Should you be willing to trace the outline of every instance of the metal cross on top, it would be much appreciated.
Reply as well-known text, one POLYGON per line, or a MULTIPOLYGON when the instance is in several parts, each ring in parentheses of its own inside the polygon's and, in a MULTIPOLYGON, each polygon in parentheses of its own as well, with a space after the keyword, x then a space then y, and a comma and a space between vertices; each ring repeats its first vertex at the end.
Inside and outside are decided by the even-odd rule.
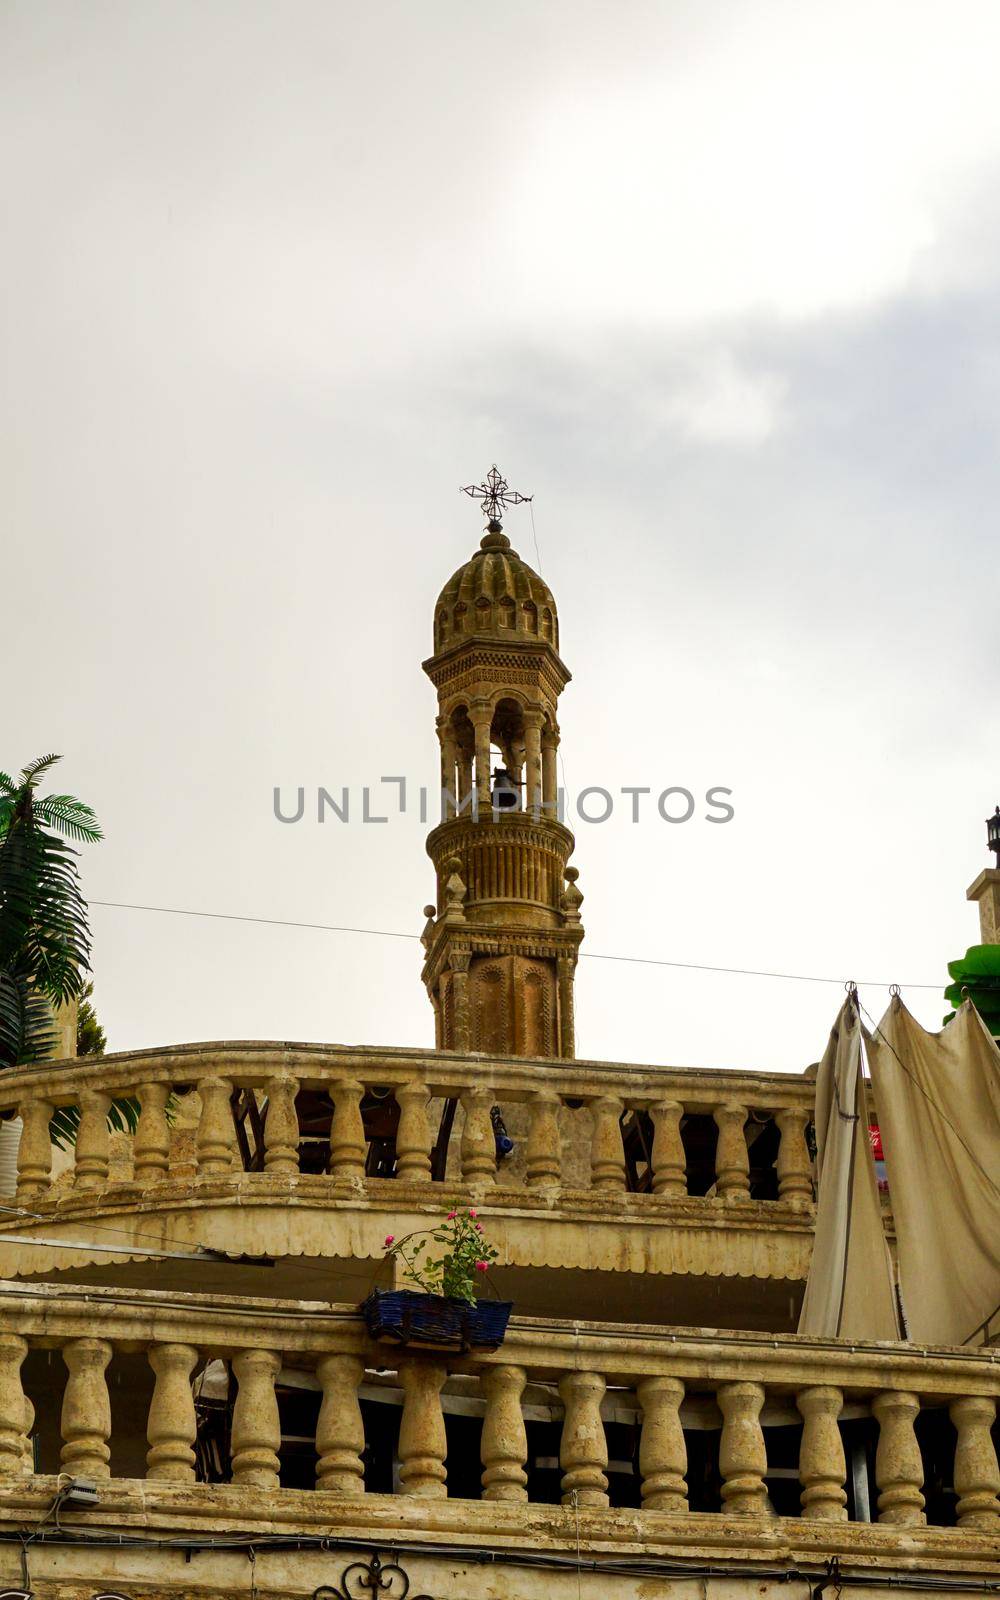
POLYGON ((486 476, 485 482, 479 485, 461 486, 460 491, 474 498, 480 499, 483 512, 487 519, 490 531, 497 531, 500 526, 501 514, 506 510, 507 506, 530 502, 534 498, 509 489, 508 483, 494 464, 486 476))

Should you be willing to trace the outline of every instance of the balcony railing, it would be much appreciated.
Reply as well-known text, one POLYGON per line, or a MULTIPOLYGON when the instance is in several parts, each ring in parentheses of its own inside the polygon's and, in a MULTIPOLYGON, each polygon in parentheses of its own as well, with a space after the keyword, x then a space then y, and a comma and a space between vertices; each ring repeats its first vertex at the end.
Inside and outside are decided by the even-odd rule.
MULTIPOLYGON (((443 1177, 478 1187, 499 1181, 492 1107, 497 1106, 524 1129, 515 1182, 545 1205, 561 1190, 607 1198, 633 1191, 640 1206, 708 1196, 721 1202, 770 1201, 800 1211, 812 1205, 812 1167, 807 1139, 814 1092, 812 1081, 796 1076, 568 1062, 502 1059, 400 1050, 212 1044, 55 1063, 5 1074, 0 1087, 0 1112, 23 1118, 16 1194, 22 1207, 46 1201, 52 1187, 49 1123, 58 1107, 78 1106, 80 1120, 70 1187, 82 1196, 107 1189, 110 1163, 108 1112, 112 1099, 130 1098, 139 1104, 132 1179, 144 1189, 173 1179, 177 1164, 171 1148, 170 1094, 196 1089, 202 1102, 194 1149, 197 1178, 219 1180, 243 1165, 256 1168, 272 1178, 309 1174, 337 1187, 359 1188, 379 1175, 418 1185, 443 1177), (244 1136, 241 1161, 233 1115, 234 1103, 249 1111, 259 1144, 251 1151, 244 1136), (374 1162, 373 1105, 386 1113, 389 1154, 374 1162), (446 1165, 448 1121, 440 1107, 461 1107, 460 1133, 446 1165)), ((502 1169, 499 1186, 512 1181, 502 1169)))
MULTIPOLYGON (((359 1314, 349 1308, 194 1296, 182 1304, 163 1293, 21 1287, 0 1285, 0 1476, 10 1484, 61 1471, 102 1481, 119 1475, 155 1484, 193 1485, 183 1505, 188 1518, 237 1485, 268 1492, 261 1515, 277 1517, 286 1489, 314 1488, 325 1504, 363 1500, 375 1512, 386 1496, 552 1505, 589 1513, 588 1537, 598 1537, 601 1510, 621 1506, 710 1526, 718 1516, 790 1525, 874 1520, 913 1529, 931 1522, 969 1533, 1000 1533, 1000 1476, 992 1435, 1000 1392, 1000 1353, 964 1351, 522 1319, 514 1321, 500 1351, 476 1355, 397 1350, 370 1342, 359 1314), (220 1371, 222 1423, 216 1426, 204 1399, 220 1371)), ((287 1502, 300 1517, 307 1498, 297 1493, 287 1502)), ((628 1536, 645 1540, 656 1519, 628 1536)))

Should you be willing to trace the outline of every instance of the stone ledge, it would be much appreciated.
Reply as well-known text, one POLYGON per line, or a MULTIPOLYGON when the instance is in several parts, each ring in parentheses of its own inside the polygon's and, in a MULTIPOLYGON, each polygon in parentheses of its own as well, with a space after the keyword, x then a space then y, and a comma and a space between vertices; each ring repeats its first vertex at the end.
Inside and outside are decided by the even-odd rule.
MULTIPOLYGON (((923 1575, 944 1569, 985 1576, 996 1575, 997 1537, 980 1531, 776 1518, 763 1520, 700 1512, 678 1517, 624 1508, 600 1509, 555 1506, 372 1495, 349 1501, 317 1491, 285 1490, 267 1493, 233 1485, 184 1485, 113 1479, 99 1485, 100 1504, 92 1511, 61 1516, 63 1529, 154 1535, 172 1539, 228 1536, 326 1536, 385 1551, 397 1543, 425 1543, 429 1557, 437 1546, 465 1545, 512 1555, 518 1550, 575 1554, 578 1547, 590 1556, 649 1557, 694 1561, 700 1556, 732 1564, 734 1577, 742 1567, 763 1563, 822 1563, 834 1555, 857 1571, 878 1570, 889 1563, 899 1570, 923 1575)), ((37 1522, 50 1506, 60 1480, 50 1477, 0 1486, 0 1528, 14 1528, 37 1522)))

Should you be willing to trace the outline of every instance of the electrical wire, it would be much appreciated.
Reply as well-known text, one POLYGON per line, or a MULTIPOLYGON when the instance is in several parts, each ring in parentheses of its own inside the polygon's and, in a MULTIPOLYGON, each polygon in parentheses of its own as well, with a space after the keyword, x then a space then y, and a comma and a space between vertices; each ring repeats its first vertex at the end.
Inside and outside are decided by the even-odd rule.
MULTIPOLYGON (((418 941, 419 934, 372 928, 322 924, 310 922, 124 902, 111 902, 95 899, 88 902, 92 906, 219 920, 340 933, 418 941)), ((585 951, 580 951, 580 959, 595 960, 790 981, 843 985, 844 977, 797 973, 768 969, 750 969, 711 964, 585 951)), ((898 987, 942 992, 944 985, 940 983, 909 982, 898 987)), ((887 981, 861 979, 856 981, 860 987, 891 987, 887 981)))
MULTIPOLYGON (((731 1580, 769 1578, 784 1582, 797 1581, 810 1585, 827 1571, 826 1564, 813 1567, 707 1562, 697 1557, 690 1561, 645 1555, 623 1559, 601 1555, 578 1561, 576 1554, 507 1545, 499 1549, 463 1544, 420 1543, 413 1540, 354 1538, 328 1534, 270 1534, 252 1531, 221 1537, 156 1537, 122 1534, 117 1535, 63 1528, 58 1537, 52 1529, 34 1542, 66 1547, 177 1550, 191 1553, 262 1550, 377 1551, 395 1556, 406 1555, 460 1560, 476 1565, 507 1565, 568 1571, 579 1570, 625 1576, 700 1577, 731 1580)), ((863 1570, 856 1575, 838 1574, 838 1582, 869 1587, 990 1594, 1000 1593, 1000 1582, 950 1568, 928 1576, 911 1570, 891 1572, 863 1570)), ((0 1531, 0 1543, 17 1543, 24 1537, 20 1530, 0 1531)))

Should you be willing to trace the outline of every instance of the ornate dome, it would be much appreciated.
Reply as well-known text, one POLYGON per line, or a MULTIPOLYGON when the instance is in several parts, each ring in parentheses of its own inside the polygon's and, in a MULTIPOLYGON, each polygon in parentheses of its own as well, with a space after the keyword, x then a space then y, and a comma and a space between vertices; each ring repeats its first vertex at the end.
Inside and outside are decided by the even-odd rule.
POLYGON ((453 574, 440 593, 435 609, 434 638, 435 652, 439 652, 463 637, 487 636, 492 639, 533 638, 548 641, 558 650, 558 621, 553 595, 539 575, 523 562, 499 527, 493 527, 482 537, 480 550, 453 574))

